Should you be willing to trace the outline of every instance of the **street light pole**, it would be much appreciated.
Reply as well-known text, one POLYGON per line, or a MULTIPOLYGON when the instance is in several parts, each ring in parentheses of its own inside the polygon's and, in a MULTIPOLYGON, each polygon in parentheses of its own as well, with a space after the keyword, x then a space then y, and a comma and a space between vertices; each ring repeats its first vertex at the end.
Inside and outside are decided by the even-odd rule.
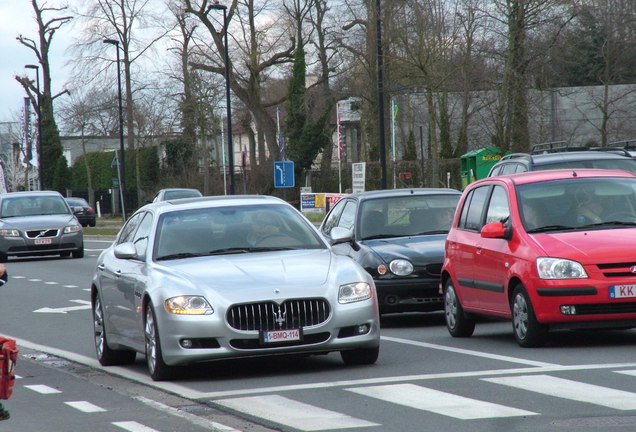
POLYGON ((121 83, 120 58, 119 47, 119 41, 112 39, 104 39, 103 42, 108 44, 115 45, 116 49, 117 59, 118 94, 119 124, 120 155, 118 159, 118 167, 119 183, 121 206, 123 221, 126 221, 126 215, 124 198, 125 196, 125 154, 124 145, 123 122, 122 86, 121 83))
POLYGON ((37 105, 38 122, 37 126, 38 130, 37 151, 38 157, 38 166, 39 188, 40 190, 44 190, 44 184, 42 162, 42 127, 41 104, 40 87, 39 70, 39 66, 31 64, 25 66, 25 68, 30 69, 34 69, 36 72, 37 105))
POLYGON ((383 66, 382 38, 381 31, 381 0, 376 0, 376 37, 377 59, 378 101, 379 133, 379 142, 381 173, 381 188, 386 190, 387 184, 386 152, 385 147, 385 131, 384 108, 384 89, 383 66))
POLYGON ((223 11, 224 44, 225 66, 226 94, 226 106, 227 128, 227 137, 228 155, 229 173, 230 179, 229 192, 230 196, 235 194, 234 162, 233 141, 232 127, 231 106, 231 94, 229 53, 228 37, 227 18, 227 6, 216 3, 208 6, 208 11, 211 9, 223 11))

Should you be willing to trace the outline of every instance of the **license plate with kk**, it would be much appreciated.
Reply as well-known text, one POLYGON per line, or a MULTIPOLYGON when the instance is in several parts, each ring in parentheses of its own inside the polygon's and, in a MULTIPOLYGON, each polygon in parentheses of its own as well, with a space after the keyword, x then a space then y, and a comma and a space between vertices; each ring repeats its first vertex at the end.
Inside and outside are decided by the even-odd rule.
POLYGON ((636 285, 615 285, 613 286, 609 286, 609 298, 625 298, 636 297, 636 285))

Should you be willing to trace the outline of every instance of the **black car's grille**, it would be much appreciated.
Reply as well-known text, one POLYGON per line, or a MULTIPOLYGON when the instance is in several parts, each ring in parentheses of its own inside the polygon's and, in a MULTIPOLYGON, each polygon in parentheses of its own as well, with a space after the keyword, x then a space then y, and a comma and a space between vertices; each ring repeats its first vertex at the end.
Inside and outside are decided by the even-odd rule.
POLYGON ((616 277, 632 277, 636 278, 636 274, 630 270, 633 268, 636 268, 636 262, 627 262, 625 263, 618 263, 598 264, 598 268, 602 271, 604 276, 609 278, 616 277))
POLYGON ((273 301, 269 302, 242 304, 232 306, 227 313, 227 321, 230 326, 238 330, 250 331, 257 330, 261 331, 274 330, 296 329, 306 327, 315 326, 325 322, 330 317, 330 304, 324 299, 294 299, 288 300, 279 305, 273 301))
POLYGON ((615 303, 609 303, 587 304, 576 304, 576 311, 577 315, 613 314, 634 313, 636 312, 636 302, 619 302, 615 303))
POLYGON ((44 238, 57 237, 60 230, 56 229, 43 229, 41 230, 30 230, 26 231, 26 233, 27 237, 31 239, 38 238, 44 238))
POLYGON ((428 275, 435 276, 439 276, 441 275, 441 271, 443 264, 441 263, 432 263, 434 264, 429 264, 425 266, 425 271, 428 275))

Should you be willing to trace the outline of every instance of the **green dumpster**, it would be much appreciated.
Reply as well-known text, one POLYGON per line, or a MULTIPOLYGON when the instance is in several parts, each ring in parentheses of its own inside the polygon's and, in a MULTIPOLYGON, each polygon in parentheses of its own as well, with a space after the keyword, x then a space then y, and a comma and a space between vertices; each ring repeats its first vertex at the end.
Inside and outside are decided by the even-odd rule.
POLYGON ((488 174, 493 165, 497 163, 501 158, 500 150, 496 147, 487 147, 489 148, 475 149, 465 154, 460 157, 461 169, 462 189, 472 182, 479 179, 487 177, 488 174))

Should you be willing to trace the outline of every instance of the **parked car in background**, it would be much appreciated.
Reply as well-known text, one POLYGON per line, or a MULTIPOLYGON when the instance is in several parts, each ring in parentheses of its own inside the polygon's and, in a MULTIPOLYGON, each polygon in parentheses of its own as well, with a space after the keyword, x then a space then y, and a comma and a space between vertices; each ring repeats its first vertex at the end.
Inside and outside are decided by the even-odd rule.
POLYGON ((175 199, 186 198, 201 197, 202 195, 200 191, 196 189, 184 188, 168 188, 159 190, 153 198, 151 202, 165 201, 175 199))
POLYGON ((347 195, 339 200, 327 215, 320 227, 321 232, 331 243, 338 242, 333 248, 339 253, 349 256, 361 264, 374 279, 378 292, 381 313, 443 310, 443 299, 439 290, 439 279, 443 260, 445 239, 461 193, 453 189, 420 188, 416 189, 399 189, 372 191, 347 195), (342 243, 339 237, 334 238, 333 233, 335 228, 347 229, 349 233, 348 242, 342 243))
POLYGON ((95 210, 91 207, 85 199, 76 197, 69 197, 65 199, 68 204, 76 217, 82 226, 87 227, 85 226, 95 227, 96 223, 96 214, 95 210))
POLYGON ((629 153, 623 150, 608 151, 596 150, 590 150, 588 151, 572 151, 550 152, 537 154, 519 153, 508 154, 502 157, 490 170, 488 177, 532 171, 553 169, 576 168, 619 169, 636 172, 636 160, 629 156, 629 153))
POLYGON ((465 189, 446 242, 446 254, 441 276, 444 289, 446 323, 451 336, 462 337, 473 335, 477 315, 511 320, 515 339, 523 347, 539 346, 545 343, 548 331, 565 329, 624 328, 636 327, 636 249, 633 242, 636 237, 636 174, 617 170, 568 169, 509 175, 483 179, 471 184, 465 189))
POLYGON ((337 351, 346 364, 373 364, 379 355, 380 329, 377 296, 373 280, 362 267, 347 257, 336 255, 317 230, 299 211, 280 199, 264 196, 228 196, 153 203, 140 208, 125 224, 111 247, 102 252, 98 259, 91 289, 95 341, 97 357, 102 365, 134 363, 136 352, 145 353, 149 374, 155 381, 174 377, 174 366, 219 359, 288 354, 321 354, 337 351))
POLYGON ((64 257, 71 255, 75 258, 82 258, 84 254, 83 234, 81 225, 60 193, 53 191, 34 191, 30 192, 13 192, 0 195, 0 262, 6 262, 9 256, 60 255, 64 257))

